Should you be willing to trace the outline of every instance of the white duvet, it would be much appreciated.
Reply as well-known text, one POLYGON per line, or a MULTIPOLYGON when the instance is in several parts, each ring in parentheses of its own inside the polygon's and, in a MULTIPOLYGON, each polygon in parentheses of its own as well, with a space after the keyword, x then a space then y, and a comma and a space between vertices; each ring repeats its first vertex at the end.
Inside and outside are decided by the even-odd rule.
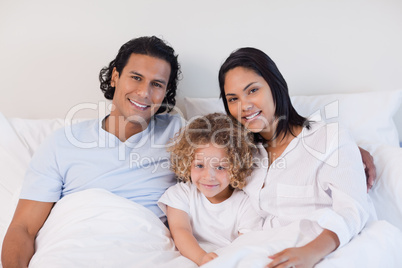
POLYGON ((66 196, 56 203, 44 225, 37 235, 35 247, 36 251, 28 267, 67 267, 165 267, 196 267, 191 261, 181 256, 175 247, 169 231, 161 221, 149 210, 140 205, 102 189, 91 189, 66 196))
MULTIPOLYGON (((36 251, 30 263, 30 267, 143 267, 169 267, 176 268, 197 267, 194 263, 180 255, 175 247, 168 230, 164 225, 152 212, 140 205, 102 189, 91 189, 66 196, 56 204, 45 224, 38 234, 36 241, 36 251)), ((402 247, 402 232, 385 221, 380 221, 372 223, 347 245, 337 250, 317 265, 317 267, 399 267, 402 263, 402 255, 399 251, 402 247)), ((233 242, 230 246, 216 251, 220 257, 203 266, 205 267, 262 267, 269 262, 267 256, 287 247, 296 246, 304 241, 299 236, 298 224, 294 224, 285 228, 245 234, 233 242)))

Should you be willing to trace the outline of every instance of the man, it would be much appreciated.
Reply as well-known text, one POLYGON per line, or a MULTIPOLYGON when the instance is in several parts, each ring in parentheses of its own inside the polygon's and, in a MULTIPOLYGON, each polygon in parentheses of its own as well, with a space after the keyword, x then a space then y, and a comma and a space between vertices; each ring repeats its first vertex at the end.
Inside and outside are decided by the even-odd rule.
POLYGON ((173 173, 167 168, 168 156, 164 146, 181 127, 182 122, 179 117, 161 113, 170 110, 174 107, 178 76, 180 69, 174 50, 157 37, 142 37, 129 41, 121 47, 115 59, 106 67, 102 69, 100 74, 101 88, 106 98, 112 99, 113 108, 109 116, 102 120, 90 120, 72 126, 68 136, 65 128, 57 131, 45 141, 35 154, 28 169, 15 213, 4 240, 2 252, 2 263, 4 268, 13 267, 27 267, 34 253, 34 243, 36 235, 46 220, 54 204, 65 195, 91 188, 103 188, 147 207, 164 221, 164 215, 155 203, 167 188, 176 182, 173 173))

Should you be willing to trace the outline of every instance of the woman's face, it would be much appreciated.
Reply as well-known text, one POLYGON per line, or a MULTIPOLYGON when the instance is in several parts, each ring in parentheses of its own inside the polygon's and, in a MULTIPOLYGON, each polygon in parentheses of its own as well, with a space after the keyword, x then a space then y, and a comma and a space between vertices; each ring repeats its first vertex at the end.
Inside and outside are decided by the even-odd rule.
POLYGON ((246 128, 255 133, 260 133, 265 139, 270 139, 275 130, 275 124, 273 124, 275 117, 275 106, 270 88, 265 79, 253 71, 253 70, 242 67, 236 67, 226 73, 224 87, 225 95, 228 105, 229 110, 231 115, 243 124, 246 128))

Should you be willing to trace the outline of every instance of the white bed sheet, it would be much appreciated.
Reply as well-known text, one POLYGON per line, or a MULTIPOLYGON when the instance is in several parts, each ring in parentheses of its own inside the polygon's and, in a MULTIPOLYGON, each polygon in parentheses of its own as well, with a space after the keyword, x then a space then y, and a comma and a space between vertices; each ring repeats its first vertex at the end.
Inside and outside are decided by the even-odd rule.
MULTIPOLYGON (((338 249, 320 262, 314 267, 319 268, 347 267, 349 268, 358 267, 374 268, 383 267, 401 267, 402 261, 402 256, 398 253, 402 245, 402 232, 392 225, 385 221, 376 221, 370 223, 363 231, 350 242, 343 247, 338 249)), ((299 228, 298 224, 294 224, 284 227, 267 231, 247 233, 240 237, 228 247, 217 251, 217 253, 220 257, 203 266, 206 268, 231 267, 241 268, 252 267, 264 267, 270 260, 266 257, 287 248, 291 247, 304 245, 306 241, 306 237, 300 238, 299 228)))
POLYGON ((181 256, 175 248, 168 229, 151 211, 140 205, 102 189, 91 189, 69 195, 56 203, 43 227, 38 233, 35 246, 36 251, 28 267, 38 268, 79 267, 197 267, 191 261, 181 256))
MULTIPOLYGON (((38 234, 36 241, 36 250, 29 267, 67 267, 147 267, 184 268, 197 267, 194 263, 180 255, 175 247, 168 230, 153 213, 140 205, 101 189, 91 189, 69 195, 64 198, 56 204, 45 224, 38 234)), ((345 246, 327 257, 316 267, 398 267, 402 262, 402 255, 398 254, 402 245, 402 233, 399 229, 384 221, 377 221, 372 223, 358 236, 345 246)), ((288 247, 301 245, 310 238, 299 236, 299 224, 293 224, 286 227, 268 231, 254 232, 243 235, 231 245, 216 252, 220 257, 205 265, 206 268, 229 267, 261 267, 269 262, 267 256, 288 247)))

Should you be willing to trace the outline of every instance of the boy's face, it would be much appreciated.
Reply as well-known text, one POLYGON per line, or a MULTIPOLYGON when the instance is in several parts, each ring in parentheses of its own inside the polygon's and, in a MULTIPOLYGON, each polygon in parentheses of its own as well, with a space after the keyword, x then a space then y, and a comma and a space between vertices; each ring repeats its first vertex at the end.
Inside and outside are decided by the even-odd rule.
POLYGON ((152 117, 158 110, 166 94, 167 86, 169 80, 171 69, 170 65, 167 61, 146 55, 136 54, 132 53, 126 65, 120 74, 114 69, 112 74, 111 85, 115 87, 115 91, 113 99, 114 108, 111 113, 112 116, 122 117, 123 120, 135 124, 139 124, 146 127, 149 123, 152 117))
POLYGON ((229 186, 230 181, 229 170, 229 160, 225 150, 222 148, 217 148, 211 144, 207 144, 202 148, 196 149, 194 159, 191 166, 191 178, 192 182, 205 197, 212 203, 218 203, 222 202, 230 197, 232 193, 232 190, 229 186))

